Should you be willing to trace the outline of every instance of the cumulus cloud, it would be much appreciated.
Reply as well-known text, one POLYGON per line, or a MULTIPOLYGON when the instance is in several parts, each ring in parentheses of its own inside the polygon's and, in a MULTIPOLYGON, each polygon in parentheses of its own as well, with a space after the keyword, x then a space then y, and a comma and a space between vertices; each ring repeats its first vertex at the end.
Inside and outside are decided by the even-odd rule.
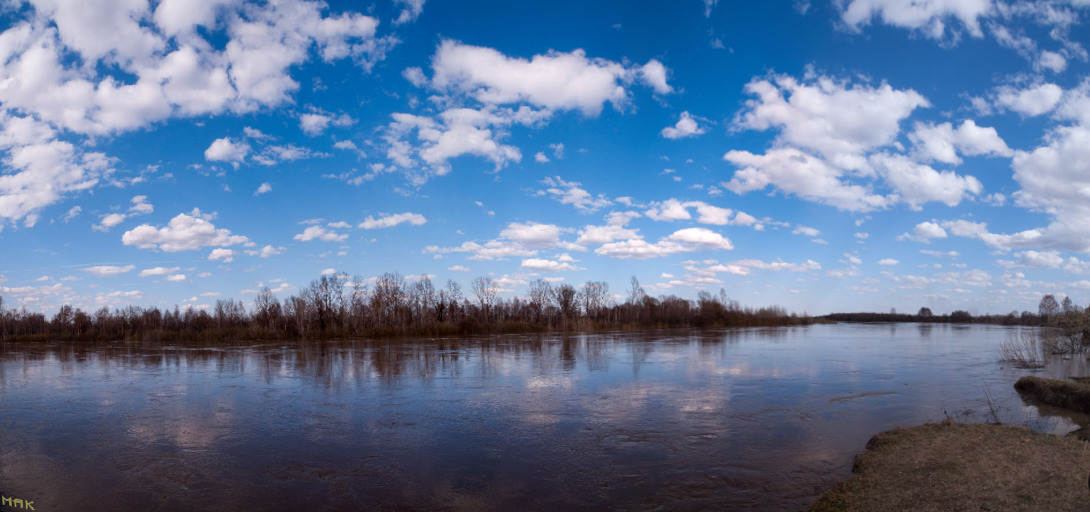
POLYGON ((423 251, 427 254, 441 255, 451 253, 468 253, 472 255, 467 259, 489 261, 506 259, 512 257, 527 257, 536 255, 537 251, 525 247, 521 243, 503 240, 492 240, 482 244, 475 242, 465 242, 460 246, 449 248, 443 248, 436 246, 429 246, 423 251))
POLYGON ((100 231, 106 231, 122 222, 127 218, 127 214, 116 213, 113 213, 102 216, 99 224, 92 226, 92 229, 100 231))
POLYGON ((745 87, 746 92, 757 98, 746 101, 746 106, 735 121, 736 128, 760 130, 779 129, 778 142, 782 144, 814 151, 838 167, 854 170, 867 170, 864 153, 893 143, 900 130, 900 123, 917 108, 931 105, 921 94, 911 90, 897 90, 885 83, 876 87, 850 83, 823 76, 812 77, 804 82, 786 75, 774 75, 768 78, 752 80, 745 87))
POLYGON ((685 228, 677 231, 653 244, 639 238, 607 243, 596 249, 595 253, 604 256, 622 259, 646 259, 669 256, 673 254, 703 250, 733 250, 733 244, 720 234, 705 228, 685 228))
POLYGON ((272 185, 266 182, 261 184, 258 188, 252 195, 256 196, 272 191, 272 185))
POLYGON ((415 226, 424 225, 427 221, 423 215, 409 212, 395 214, 386 214, 380 215, 378 219, 368 216, 358 227, 362 229, 379 229, 392 227, 404 223, 408 223, 415 226))
POLYGON ((143 270, 139 273, 139 277, 145 277, 162 275, 166 275, 178 272, 180 269, 180 267, 156 267, 143 270))
POLYGON ((298 234, 294 236, 294 240, 306 241, 317 240, 329 242, 336 241, 343 241, 348 238, 348 234, 342 234, 329 230, 317 225, 313 225, 306 228, 303 233, 298 234))
POLYGON ((537 195, 547 195, 557 200, 562 204, 572 204, 576 209, 587 212, 592 212, 612 203, 603 193, 595 197, 587 191, 581 188, 581 182, 567 181, 557 176, 555 177, 547 177, 540 182, 549 188, 538 191, 537 195))
MULTIPOLYGON (((468 95, 483 103, 490 104, 524 103, 555 110, 578 110, 588 116, 597 116, 607 101, 617 108, 628 103, 628 93, 625 87, 637 73, 621 64, 603 59, 588 58, 582 49, 564 53, 552 51, 544 55, 536 55, 529 60, 509 57, 493 49, 468 45, 450 40, 443 40, 432 60, 433 76, 429 84, 436 89, 468 95)), ((673 89, 666 83, 665 68, 657 61, 653 60, 639 69, 640 78, 662 95, 673 89)))
POLYGON ((994 104, 1002 109, 1007 109, 1029 117, 1045 114, 1052 111, 1060 102, 1064 93, 1063 89, 1054 83, 1039 83, 1022 89, 1011 86, 1003 86, 998 88, 995 95, 994 104))
POLYGON ((46 124, 28 117, 12 115, 0 107, 0 151, 7 152, 1 161, 8 171, 0 175, 0 218, 16 221, 23 220, 25 225, 32 226, 37 222, 39 210, 57 202, 69 195, 90 189, 111 173, 114 160, 102 153, 94 152, 81 153, 73 143, 53 139, 56 132, 46 124))
POLYGON ((243 141, 234 141, 227 137, 224 138, 217 139, 204 151, 205 160, 214 161, 221 161, 239 163, 245 160, 246 156, 251 152, 251 146, 243 141))
POLYGON ((258 250, 246 250, 245 254, 253 256, 258 256, 262 258, 266 258, 275 255, 283 254, 285 247, 275 247, 271 245, 267 245, 258 250))
POLYGON ((695 118, 688 112, 686 111, 681 114, 679 121, 673 127, 666 127, 662 129, 661 134, 664 138, 673 139, 677 139, 700 135, 705 133, 705 129, 699 126, 695 118))
POLYGON ((519 243, 529 248, 538 249, 556 247, 560 242, 560 235, 564 230, 556 225, 536 223, 532 222, 523 224, 524 223, 509 223, 506 228, 500 233, 500 236, 519 243))
MULTIPOLYGON (((245 112, 286 103, 299 86, 289 72, 316 54, 327 61, 351 57, 365 70, 382 57, 393 40, 375 37, 377 19, 356 13, 324 16, 324 3, 308 1, 256 3, 240 0, 165 0, 157 3, 138 0, 92 0, 82 1, 32 2, 12 14, 2 35, 4 57, 0 69, 0 125, 0 151, 6 151, 5 166, 16 171, 0 175, 0 217, 33 225, 40 209, 74 193, 93 188, 108 171, 112 160, 100 153, 82 151, 80 137, 106 135, 146 128, 165 119, 245 112), (56 129, 74 135, 63 141, 55 139, 56 129)), ((208 160, 239 162, 246 154, 229 140, 214 144, 207 152, 208 160)))
POLYGON ((950 122, 937 125, 918 123, 909 138, 916 147, 916 154, 924 161, 937 161, 949 164, 960 164, 963 160, 957 155, 974 156, 984 155, 993 156, 1012 156, 1013 152, 999 136, 994 128, 977 126, 973 120, 966 120, 955 130, 950 122))
POLYGON ((569 262, 551 260, 536 258, 531 258, 522 260, 520 267, 528 270, 548 272, 557 272, 583 270, 582 269, 569 262))
POLYGON ((169 252, 195 250, 208 246, 227 246, 249 242, 247 236, 233 235, 226 229, 218 229, 209 221, 215 216, 203 214, 196 207, 192 212, 175 216, 165 227, 157 228, 149 224, 143 224, 123 234, 122 241, 124 245, 134 245, 142 249, 157 249, 169 252))
POLYGON ((763 155, 737 150, 726 152, 724 159, 739 168, 724 187, 738 194, 774 187, 785 193, 847 211, 867 211, 883 209, 902 202, 917 210, 926 202, 938 201, 953 206, 982 192, 983 186, 976 178, 934 169, 925 163, 934 160, 959 164, 958 152, 965 155, 1012 155, 1011 151, 992 128, 982 128, 969 119, 955 129, 952 124, 932 125, 918 124, 910 138, 916 145, 916 158, 894 152, 904 150, 896 140, 901 131, 900 125, 916 108, 930 106, 926 98, 911 90, 897 90, 884 83, 879 86, 857 85, 810 73, 803 82, 781 75, 750 81, 745 90, 755 96, 735 120, 735 129, 780 130, 772 147, 763 155), (877 193, 872 184, 876 178, 891 191, 886 194, 877 193))
POLYGON ((967 32, 977 38, 983 37, 980 20, 989 16, 993 7, 991 0, 935 0, 923 2, 915 0, 852 0, 846 3, 841 2, 841 17, 848 27, 858 30, 876 18, 887 24, 917 31, 931 38, 940 40, 944 38, 948 32, 947 20, 957 19, 967 32))
POLYGON ((915 209, 920 209, 922 204, 934 201, 943 203, 949 206, 955 206, 968 196, 981 194, 983 187, 982 182, 971 176, 961 176, 951 171, 937 171, 929 166, 915 162, 907 157, 882 153, 871 157, 870 160, 888 185, 899 195, 901 199, 915 209))
POLYGON ((641 238, 637 230, 631 229, 624 227, 634 218, 640 215, 634 212, 629 212, 628 214, 618 213, 614 213, 607 217, 607 224, 600 226, 588 225, 579 231, 579 236, 575 243, 582 245, 599 245, 621 240, 641 238))
MULTIPOLYGON (((487 108, 480 110, 457 108, 444 111, 436 118, 400 113, 393 114, 393 121, 385 128, 383 138, 387 145, 387 156, 392 163, 408 173, 419 167, 421 162, 427 165, 435 175, 444 175, 450 172, 449 160, 464 155, 479 156, 492 162, 497 171, 511 162, 521 162, 522 154, 518 148, 500 143, 504 135, 493 130, 515 123, 531 125, 547 117, 548 112, 537 112, 525 106, 518 110, 487 108), (414 145, 410 136, 416 134, 414 145)), ((428 175, 419 173, 409 175, 410 179, 419 184, 427 180, 428 175)))
POLYGON ((688 209, 695 208, 697 215, 697 222, 712 225, 752 225, 756 223, 756 219, 743 212, 735 212, 730 209, 715 206, 699 201, 689 201, 683 202, 672 198, 661 202, 652 202, 649 208, 643 213, 646 217, 656 221, 669 222, 677 220, 689 220, 693 218, 688 209), (734 218, 730 219, 733 213, 734 218))
POLYGON ((215 261, 220 260, 225 263, 229 263, 233 261, 236 254, 233 250, 221 248, 216 248, 211 251, 207 259, 211 261, 215 261))
POLYGON ((668 72, 665 66, 657 60, 652 59, 640 68, 638 72, 640 80, 645 84, 653 89, 657 94, 664 95, 672 93, 673 89, 667 82, 667 76, 668 72))
POLYGON ((731 180, 722 184, 724 188, 739 194, 764 189, 771 185, 785 193, 848 211, 867 211, 884 209, 897 199, 874 194, 867 188, 842 179, 844 172, 820 159, 793 148, 772 149, 762 156, 745 151, 731 150, 723 158, 741 169, 735 172, 731 180))
POLYGON ((946 238, 948 235, 945 229, 937 223, 933 222, 922 222, 915 226, 912 234, 906 233, 901 235, 898 239, 908 239, 928 243, 930 239, 941 238, 946 238))

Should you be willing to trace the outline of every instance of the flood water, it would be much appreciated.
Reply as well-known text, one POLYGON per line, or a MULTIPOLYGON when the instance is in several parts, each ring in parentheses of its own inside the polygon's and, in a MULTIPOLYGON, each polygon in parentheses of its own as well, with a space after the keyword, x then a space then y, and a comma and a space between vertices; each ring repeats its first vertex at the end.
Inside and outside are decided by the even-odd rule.
MULTIPOLYGON (((68 344, 0 344, 0 495, 31 500, 38 511, 69 510, 792 510, 805 509, 832 484, 850 475, 851 461, 872 435, 889 428, 942 420, 988 421, 995 414, 1004 422, 1057 433, 1070 431, 1088 419, 1024 403, 1011 385, 1028 372, 998 362, 998 344, 1018 328, 920 324, 841 324, 769 329, 363 341, 257 344, 224 348, 105 346, 79 347, 68 344)), ((1088 375, 1085 359, 1053 360, 1041 376, 1088 375)))

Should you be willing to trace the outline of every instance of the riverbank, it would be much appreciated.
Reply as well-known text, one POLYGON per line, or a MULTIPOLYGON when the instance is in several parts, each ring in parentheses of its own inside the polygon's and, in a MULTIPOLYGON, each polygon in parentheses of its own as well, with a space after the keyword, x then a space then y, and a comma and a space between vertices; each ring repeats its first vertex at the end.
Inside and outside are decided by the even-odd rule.
POLYGON ((852 477, 828 490, 812 507, 812 511, 947 510, 1090 510, 1090 492, 1087 485, 1090 472, 1090 444, 1073 438, 1040 433, 1020 427, 984 424, 966 424, 947 421, 908 428, 900 428, 877 434, 867 444, 866 451, 855 458, 852 477))

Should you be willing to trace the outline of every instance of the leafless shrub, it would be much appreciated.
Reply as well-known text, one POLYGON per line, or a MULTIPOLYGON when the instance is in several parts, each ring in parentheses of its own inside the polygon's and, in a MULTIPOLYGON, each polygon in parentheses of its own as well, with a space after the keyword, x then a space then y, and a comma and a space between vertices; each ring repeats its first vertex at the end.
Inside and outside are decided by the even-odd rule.
POLYGON ((1009 333, 1006 340, 1000 343, 999 350, 1002 361, 1010 363, 1019 368, 1041 368, 1045 366, 1043 341, 1037 332, 1023 329, 1016 332, 1009 333))

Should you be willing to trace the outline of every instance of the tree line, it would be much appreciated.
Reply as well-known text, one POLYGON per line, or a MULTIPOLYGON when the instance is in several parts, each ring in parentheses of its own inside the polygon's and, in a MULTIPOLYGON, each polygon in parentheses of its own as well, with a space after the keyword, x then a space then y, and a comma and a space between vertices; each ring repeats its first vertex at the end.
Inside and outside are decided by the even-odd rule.
POLYGON ((579 287, 568 284, 555 285, 542 279, 530 282, 524 296, 501 298, 498 284, 491 276, 472 279, 468 295, 454 279, 438 288, 427 275, 411 281, 397 273, 386 273, 370 281, 344 274, 322 275, 297 294, 281 300, 266 286, 249 304, 233 299, 218 300, 211 308, 176 307, 164 311, 156 307, 127 306, 111 310, 105 306, 91 313, 65 304, 51 317, 25 309, 6 309, 0 296, 0 341, 26 340, 125 341, 199 341, 313 339, 419 335, 427 336, 482 333, 572 331, 637 328, 777 326, 811 323, 812 318, 790 314, 781 307, 748 308, 727 297, 723 289, 717 296, 703 290, 694 302, 673 295, 654 297, 646 293, 634 276, 622 301, 611 294, 606 281, 588 281, 579 287))

